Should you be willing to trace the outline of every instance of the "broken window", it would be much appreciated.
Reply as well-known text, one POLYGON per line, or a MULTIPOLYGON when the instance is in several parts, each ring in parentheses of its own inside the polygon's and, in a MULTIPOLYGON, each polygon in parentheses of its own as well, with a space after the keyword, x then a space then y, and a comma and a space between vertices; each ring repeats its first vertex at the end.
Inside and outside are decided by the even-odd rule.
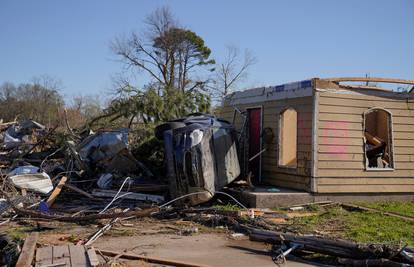
POLYGON ((366 164, 367 168, 393 168, 393 157, 392 134, 392 119, 391 114, 387 111, 383 109, 379 108, 373 108, 364 113, 364 126, 365 154, 366 164))
POLYGON ((292 108, 285 109, 280 115, 279 128, 279 166, 289 167, 296 168, 297 166, 297 114, 296 110, 292 108))

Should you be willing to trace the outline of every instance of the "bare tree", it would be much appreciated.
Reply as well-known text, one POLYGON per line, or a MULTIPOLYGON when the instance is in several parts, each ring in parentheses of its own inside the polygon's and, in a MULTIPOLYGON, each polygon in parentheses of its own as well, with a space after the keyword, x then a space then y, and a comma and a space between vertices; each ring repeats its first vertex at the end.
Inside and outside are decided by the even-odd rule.
POLYGON ((249 68, 257 62, 257 60, 247 48, 242 55, 239 49, 235 46, 227 46, 227 52, 226 56, 222 62, 218 64, 216 70, 212 88, 215 92, 215 95, 220 98, 225 96, 230 93, 236 87, 238 83, 242 81, 247 77, 249 68))
POLYGON ((71 105, 69 107, 77 111, 86 119, 90 119, 97 116, 102 112, 103 108, 103 106, 100 98, 99 95, 83 95, 78 95, 73 97, 71 105))
POLYGON ((206 81, 202 80, 194 79, 193 71, 203 69, 208 70, 207 66, 215 63, 215 61, 210 59, 211 50, 204 44, 204 40, 192 31, 179 26, 177 21, 168 8, 162 7, 151 14, 145 19, 146 29, 145 35, 134 32, 127 38, 117 38, 111 43, 111 48, 124 64, 128 68, 145 72, 156 82, 165 87, 179 89, 184 92, 202 88, 206 81))

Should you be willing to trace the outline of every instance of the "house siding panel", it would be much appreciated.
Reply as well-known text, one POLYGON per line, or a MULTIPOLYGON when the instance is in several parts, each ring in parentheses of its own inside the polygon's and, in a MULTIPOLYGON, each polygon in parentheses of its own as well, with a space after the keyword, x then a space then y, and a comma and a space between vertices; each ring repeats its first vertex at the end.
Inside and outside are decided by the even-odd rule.
POLYGON ((318 116, 318 165, 316 184, 318 193, 397 193, 414 192, 414 110, 413 101, 406 98, 391 98, 375 92, 336 92, 320 90, 319 95, 318 116), (365 164, 363 142, 363 112, 374 107, 383 108, 391 112, 393 121, 394 157, 394 170, 389 171, 385 170, 365 170, 365 164))
MULTIPOLYGON (((312 143, 312 122, 313 100, 311 95, 306 97, 294 98, 261 102, 252 104, 237 105, 237 108, 244 112, 248 108, 262 106, 263 128, 270 127, 273 131, 275 137, 268 147, 267 151, 262 154, 262 179, 263 183, 271 184, 276 186, 287 187, 300 190, 310 191, 310 180, 312 164, 311 165, 312 143), (278 167, 278 154, 279 114, 288 107, 294 108, 297 112, 298 125, 297 136, 298 140, 297 145, 297 168, 278 167)), ((230 106, 224 106, 218 111, 218 116, 231 122, 233 121, 234 112, 234 108, 230 106)), ((238 114, 234 123, 237 130, 240 130, 243 124, 243 118, 238 114)))

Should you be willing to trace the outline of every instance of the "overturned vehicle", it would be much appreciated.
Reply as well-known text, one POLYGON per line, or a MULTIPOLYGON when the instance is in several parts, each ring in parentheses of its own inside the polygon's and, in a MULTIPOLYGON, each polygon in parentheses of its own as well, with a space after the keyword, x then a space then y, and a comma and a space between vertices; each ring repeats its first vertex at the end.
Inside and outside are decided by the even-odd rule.
POLYGON ((185 118, 172 121, 159 125, 156 129, 156 137, 164 140, 165 152, 165 159, 168 175, 169 190, 172 198, 176 198, 188 194, 195 193, 186 198, 191 206, 207 201, 213 197, 215 193, 236 179, 240 174, 240 168, 237 153, 235 131, 233 127, 229 122, 207 114, 192 114, 185 118))

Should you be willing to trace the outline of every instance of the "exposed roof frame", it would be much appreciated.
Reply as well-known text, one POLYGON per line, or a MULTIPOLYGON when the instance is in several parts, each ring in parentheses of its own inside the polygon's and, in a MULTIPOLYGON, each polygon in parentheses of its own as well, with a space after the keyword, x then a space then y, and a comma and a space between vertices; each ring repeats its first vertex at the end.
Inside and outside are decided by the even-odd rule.
POLYGON ((375 82, 388 83, 401 84, 405 84, 414 85, 414 80, 397 79, 389 78, 369 77, 339 77, 337 78, 326 78, 322 80, 324 80, 338 83, 341 82, 375 82))

